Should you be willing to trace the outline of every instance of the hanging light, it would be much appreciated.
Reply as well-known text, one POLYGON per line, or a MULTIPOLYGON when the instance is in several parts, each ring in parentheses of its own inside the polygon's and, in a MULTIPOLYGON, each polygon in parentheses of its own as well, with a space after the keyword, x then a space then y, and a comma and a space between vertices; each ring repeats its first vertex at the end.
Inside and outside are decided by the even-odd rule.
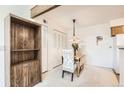
POLYGON ((76 56, 76 51, 78 50, 79 46, 78 42, 79 44, 79 40, 76 36, 75 29, 75 24, 76 20, 74 18, 73 20, 73 36, 71 40, 70 40, 73 48, 74 50, 74 56, 76 56))
POLYGON ((69 40, 73 43, 79 43, 79 40, 76 36, 75 29, 75 25, 76 19, 73 19, 73 36, 71 40, 69 40))

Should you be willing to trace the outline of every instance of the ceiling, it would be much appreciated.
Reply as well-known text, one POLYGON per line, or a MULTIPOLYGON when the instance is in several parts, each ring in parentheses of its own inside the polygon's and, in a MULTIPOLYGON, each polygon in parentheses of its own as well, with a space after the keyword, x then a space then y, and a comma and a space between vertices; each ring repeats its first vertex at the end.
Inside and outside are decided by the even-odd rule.
POLYGON ((60 26, 64 28, 66 30, 72 29, 72 19, 76 19, 77 20, 76 22, 76 26, 79 27, 83 27, 95 25, 109 22, 111 20, 124 17, 124 6, 101 6, 103 5, 95 6, 79 5, 63 5, 59 7, 46 13, 42 15, 41 16, 48 21, 48 23, 58 26, 60 26))

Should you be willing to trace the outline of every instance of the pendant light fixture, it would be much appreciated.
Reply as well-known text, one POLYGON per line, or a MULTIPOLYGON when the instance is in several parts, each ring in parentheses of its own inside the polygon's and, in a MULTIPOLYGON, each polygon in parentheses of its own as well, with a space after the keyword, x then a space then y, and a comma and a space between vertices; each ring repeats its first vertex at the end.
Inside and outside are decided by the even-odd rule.
POLYGON ((76 19, 71 20, 73 21, 73 36, 71 40, 69 40, 73 43, 79 43, 79 40, 76 36, 75 27, 76 19))
POLYGON ((73 36, 71 42, 72 40, 72 46, 74 50, 74 56, 76 56, 76 51, 77 51, 79 47, 78 42, 79 44, 79 40, 76 36, 75 29, 75 24, 76 20, 74 18, 73 21, 73 36))

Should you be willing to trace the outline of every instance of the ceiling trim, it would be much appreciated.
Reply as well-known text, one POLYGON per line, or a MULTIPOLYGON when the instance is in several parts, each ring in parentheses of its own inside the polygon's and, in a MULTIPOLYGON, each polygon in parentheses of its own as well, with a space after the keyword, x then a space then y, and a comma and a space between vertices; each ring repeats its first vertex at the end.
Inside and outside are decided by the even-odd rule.
POLYGON ((38 9, 41 9, 36 7, 39 7, 39 5, 34 6, 33 8, 31 9, 31 18, 34 18, 44 14, 62 5, 52 5, 52 6, 48 6, 49 7, 42 11, 42 10, 40 12, 36 13, 35 11, 37 11, 38 9), (37 9, 36 8, 37 8, 37 9))

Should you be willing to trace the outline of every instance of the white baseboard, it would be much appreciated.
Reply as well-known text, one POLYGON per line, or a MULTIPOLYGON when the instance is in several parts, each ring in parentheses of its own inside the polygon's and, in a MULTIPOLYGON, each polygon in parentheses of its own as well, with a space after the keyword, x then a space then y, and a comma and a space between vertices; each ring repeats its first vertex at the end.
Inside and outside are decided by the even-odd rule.
POLYGON ((114 69, 112 67, 104 66, 92 64, 85 64, 88 65, 99 67, 103 68, 114 69))

